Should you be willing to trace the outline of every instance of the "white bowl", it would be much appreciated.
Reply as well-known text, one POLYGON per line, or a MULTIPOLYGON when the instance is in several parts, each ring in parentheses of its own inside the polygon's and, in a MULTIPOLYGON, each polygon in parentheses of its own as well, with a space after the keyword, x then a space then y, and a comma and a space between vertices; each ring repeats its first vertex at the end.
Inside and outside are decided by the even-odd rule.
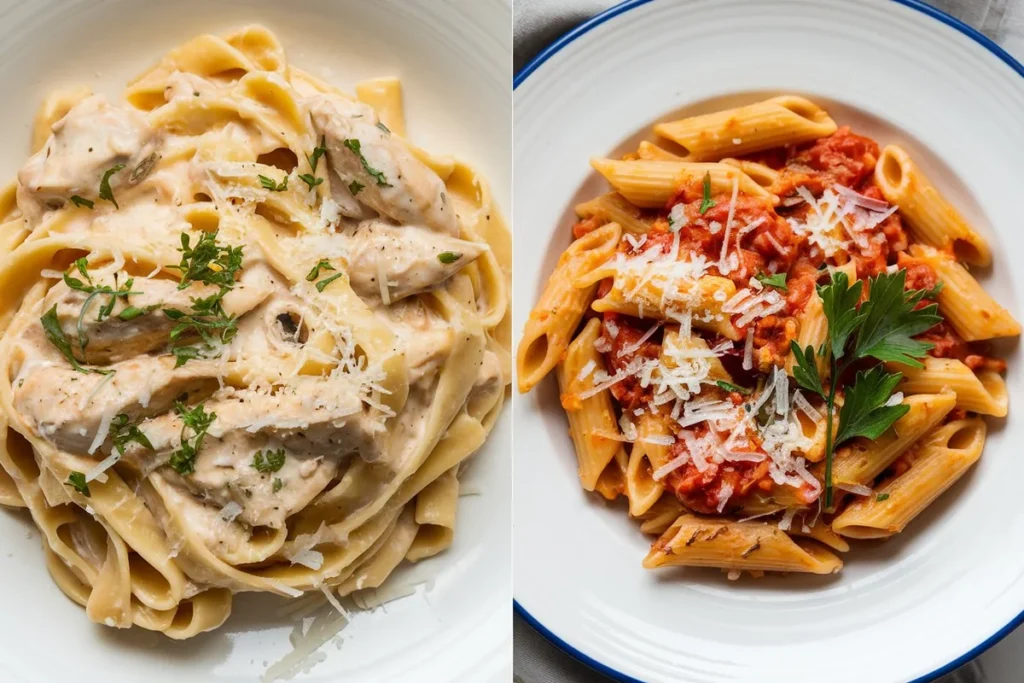
MULTIPOLYGON (((666 681, 842 682, 930 680, 989 647, 1024 618, 1024 509, 1017 503, 1024 464, 1018 449, 1024 437, 1021 354, 1009 344, 1010 418, 990 423, 989 441, 980 464, 899 536, 887 542, 853 548, 840 576, 812 578, 793 576, 731 582, 712 570, 652 572, 640 568, 649 543, 619 505, 606 505, 579 489, 575 459, 553 377, 531 394, 514 398, 515 432, 514 594, 522 614, 567 650, 620 680, 666 681)), ((588 166, 589 158, 623 152, 664 116, 705 111, 779 92, 801 93, 824 104, 837 121, 880 141, 905 145, 937 185, 993 243, 994 268, 981 274, 984 285, 1019 318, 1024 297, 1024 236, 1021 232, 1021 181, 1024 177, 1024 68, 981 35, 913 0, 690 0, 630 0, 565 36, 517 77, 515 96, 515 327, 519 332, 560 252, 569 244, 573 204, 607 187, 588 166)))
MULTIPOLYGON (((116 98, 126 83, 176 45, 202 32, 219 32, 250 23, 262 23, 279 34, 291 62, 332 83, 349 88, 359 79, 392 74, 402 78, 411 139, 431 151, 455 153, 473 162, 491 182, 500 206, 510 208, 511 162, 511 8, 509 0, 419 0, 347 2, 328 0, 177 0, 168 3, 155 0, 1 0, 0 5, 0 118, 5 124, 0 130, 0 175, 11 179, 29 153, 30 126, 35 108, 52 88, 81 82, 116 98)), ((506 414, 470 467, 468 479, 483 495, 461 498, 454 546, 416 573, 439 573, 431 589, 356 618, 342 633, 342 647, 324 646, 327 659, 296 680, 313 681, 508 681, 511 675, 510 568, 511 483, 510 418, 506 414)), ((39 535, 23 513, 0 512, 0 605, 0 678, 6 683, 73 681, 84 683, 211 681, 253 681, 288 651, 292 621, 275 615, 285 600, 251 595, 238 597, 232 618, 219 630, 179 643, 142 630, 119 631, 96 625, 53 584, 45 568, 39 535)))

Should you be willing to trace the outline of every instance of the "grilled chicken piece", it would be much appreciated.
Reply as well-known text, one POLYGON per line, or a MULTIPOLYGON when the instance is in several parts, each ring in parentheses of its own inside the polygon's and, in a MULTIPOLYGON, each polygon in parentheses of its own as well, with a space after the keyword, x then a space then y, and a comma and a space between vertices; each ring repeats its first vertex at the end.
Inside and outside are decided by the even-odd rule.
POLYGON ((487 249, 484 245, 451 237, 414 225, 397 226, 380 220, 369 220, 346 230, 350 282, 353 289, 364 298, 381 297, 380 277, 385 276, 390 300, 395 301, 426 291, 440 284, 480 256, 487 249))
MULTIPOLYGON (((64 333, 69 340, 76 358, 89 364, 107 364, 129 359, 165 346, 169 340, 169 334, 176 323, 162 313, 163 308, 188 312, 191 308, 191 301, 216 294, 220 288, 195 282, 181 291, 177 281, 166 279, 136 279, 132 284, 131 291, 139 293, 124 297, 116 297, 109 315, 99 320, 99 314, 112 298, 107 294, 92 294, 70 288, 62 281, 49 290, 44 306, 46 311, 56 303, 58 320, 64 333), (79 332, 85 335, 87 342, 83 351, 80 341, 79 332)), ((264 265, 242 269, 242 275, 232 290, 223 297, 222 305, 228 316, 240 317, 262 303, 274 289, 273 276, 264 265)), ((116 290, 127 282, 128 277, 124 272, 94 278, 92 285, 116 290)), ((72 276, 82 282, 81 275, 75 271, 72 276)))
POLYGON ((14 406, 36 433, 52 442, 60 449, 75 453, 95 452, 100 444, 94 444, 101 422, 124 412, 134 421, 140 417, 161 414, 170 409, 176 398, 184 394, 194 397, 208 396, 218 387, 217 372, 219 364, 209 361, 193 361, 175 370, 173 357, 141 356, 109 366, 115 372, 110 375, 77 372, 64 361, 37 361, 25 365, 14 383, 14 406))
POLYGON ((383 215, 403 224, 420 224, 453 237, 458 237, 458 226, 454 210, 446 195, 444 182, 423 163, 416 159, 402 140, 378 126, 379 120, 373 110, 365 105, 330 96, 310 97, 310 113, 317 132, 324 136, 331 170, 340 179, 340 183, 331 183, 351 192, 357 200, 383 215))
POLYGON ((105 173, 121 163, 125 167, 108 179, 115 198, 117 189, 137 184, 149 173, 158 158, 162 139, 141 113, 109 104, 103 96, 94 95, 79 102, 61 119, 53 125, 51 136, 43 148, 29 159, 18 174, 18 203, 29 220, 37 218, 47 210, 61 207, 73 194, 97 201, 101 182, 105 173))

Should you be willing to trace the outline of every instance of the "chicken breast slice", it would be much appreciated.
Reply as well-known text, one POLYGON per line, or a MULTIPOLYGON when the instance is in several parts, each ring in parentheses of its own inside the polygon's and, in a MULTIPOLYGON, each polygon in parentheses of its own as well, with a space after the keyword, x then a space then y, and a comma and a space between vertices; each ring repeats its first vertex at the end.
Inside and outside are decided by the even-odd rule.
POLYGON ((114 374, 106 375, 77 372, 66 363, 45 361, 26 364, 14 382, 14 406, 33 431, 52 442, 60 449, 74 453, 94 453, 109 441, 108 435, 97 444, 96 439, 101 427, 116 415, 126 413, 133 422, 142 417, 161 414, 170 409, 176 399, 183 394, 202 397, 212 394, 218 387, 217 374, 220 364, 208 361, 193 361, 180 368, 174 368, 175 358, 168 356, 162 357, 140 356, 109 366, 114 374))
MULTIPOLYGON (((92 295, 69 287, 61 281, 48 292, 44 306, 46 311, 56 304, 58 319, 65 334, 70 341, 76 358, 90 364, 105 364, 126 360, 168 345, 170 332, 176 324, 163 313, 163 308, 189 312, 192 300, 217 294, 219 287, 194 282, 184 289, 179 289, 177 281, 166 279, 135 279, 130 290, 139 294, 116 298, 109 315, 100 320, 99 315, 112 296, 103 294, 92 295), (80 333, 85 335, 85 349, 80 342, 80 333)), ((275 283, 271 271, 261 263, 243 270, 233 289, 223 297, 222 306, 228 316, 240 317, 257 307, 274 291, 275 283)), ((122 272, 94 278, 92 284, 98 287, 108 287, 114 290, 127 282, 127 274, 122 272)), ((72 277, 84 282, 80 274, 73 271, 72 277)))
MULTIPOLYGON (((431 169, 414 157, 403 141, 378 125, 379 121, 374 111, 365 105, 335 97, 324 95, 309 98, 309 107, 315 130, 324 137, 331 170, 337 175, 341 185, 360 202, 381 214, 403 224, 418 224, 457 238, 459 229, 454 210, 446 194, 444 182, 431 169)), ((343 208, 346 201, 344 197, 334 197, 343 208)))
POLYGON ((109 182, 116 198, 116 188, 138 184, 149 173, 159 156, 162 138, 149 124, 142 113, 112 105, 102 96, 94 95, 79 102, 62 118, 53 125, 52 134, 43 148, 29 159, 18 174, 17 202, 30 221, 50 209, 59 208, 74 194, 97 202, 101 182, 105 173, 121 163, 125 168, 109 177, 109 182))
POLYGON ((344 234, 348 250, 349 276, 352 288, 363 298, 380 298, 382 294, 381 279, 385 280, 390 301, 395 301, 426 291, 442 283, 464 267, 475 260, 487 249, 486 245, 459 239, 415 225, 396 226, 381 220, 364 221, 354 228, 348 228, 344 234))

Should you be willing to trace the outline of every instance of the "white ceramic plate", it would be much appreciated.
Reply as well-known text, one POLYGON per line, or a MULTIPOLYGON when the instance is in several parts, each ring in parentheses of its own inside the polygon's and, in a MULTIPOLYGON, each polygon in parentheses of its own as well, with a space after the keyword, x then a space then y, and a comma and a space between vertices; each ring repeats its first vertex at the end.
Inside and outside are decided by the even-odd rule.
MULTIPOLYGON (((886 543, 854 549, 841 576, 809 578, 796 576, 729 582, 717 572, 701 570, 654 573, 640 568, 649 542, 627 518, 624 506, 603 504, 579 488, 573 452, 553 377, 533 394, 515 399, 515 596, 521 613, 564 648, 620 680, 669 681, 841 682, 930 680, 992 644, 1019 622, 1024 605, 1024 510, 1017 503, 1024 466, 1018 447, 1024 437, 1021 354, 1010 347, 1011 419, 993 425, 981 463, 899 536, 886 543)), ((824 104, 837 120, 881 141, 904 144, 936 183, 993 242, 996 266, 982 276, 985 286, 1020 319, 1024 291, 1021 180, 1024 176, 1024 69, 977 33, 912 1, 784 0, 631 0, 568 35, 520 74, 515 93, 516 330, 521 328, 557 256, 570 242, 571 206, 605 187, 588 166, 589 157, 635 149, 636 137, 664 116, 701 112, 779 92, 802 93, 824 104)))
MULTIPOLYGON (((511 164, 511 8, 509 0, 302 0, 174 0, 1 0, 0 5, 0 122, 0 177, 11 179, 28 154, 30 123, 37 103, 54 87, 83 82, 116 97, 129 79, 159 59, 167 49, 201 32, 217 32, 253 22, 264 23, 282 38, 292 62, 333 83, 349 87, 359 78, 398 74, 404 83, 410 136, 428 150, 456 153, 474 162, 491 181, 500 204, 510 208, 511 164)), ((433 588, 358 618, 342 632, 342 647, 325 646, 327 658, 297 680, 362 682, 407 681, 508 681, 511 675, 510 563, 511 490, 510 419, 506 414, 471 465, 469 478, 483 495, 461 498, 455 546, 416 572, 438 571, 433 588)), ((89 623, 82 609, 63 596, 47 575, 38 534, 23 515, 0 511, 0 679, 7 683, 98 682, 254 681, 288 650, 292 622, 274 615, 284 601, 241 595, 230 620, 219 630, 179 644, 140 630, 119 632, 89 623)))

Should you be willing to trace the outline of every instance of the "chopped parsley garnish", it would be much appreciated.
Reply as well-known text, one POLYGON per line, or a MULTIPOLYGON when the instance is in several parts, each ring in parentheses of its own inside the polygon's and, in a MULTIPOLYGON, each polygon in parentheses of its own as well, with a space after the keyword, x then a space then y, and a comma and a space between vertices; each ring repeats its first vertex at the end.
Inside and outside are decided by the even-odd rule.
POLYGON ((719 380, 715 382, 718 387, 726 391, 739 393, 743 395, 749 395, 753 392, 751 390, 723 380, 719 380))
POLYGON ((183 366, 190 360, 198 359, 203 357, 198 346, 176 346, 171 348, 171 352, 176 359, 175 368, 183 366))
POLYGON ((110 180, 113 175, 124 169, 124 164, 117 164, 105 172, 101 180, 99 191, 99 198, 111 202, 119 210, 119 206, 115 198, 110 184, 110 180))
POLYGON ((39 319, 47 339, 70 363, 74 370, 83 373, 109 374, 109 371, 85 367, 74 356, 71 343, 62 330, 57 313, 57 305, 55 304, 39 319))
POLYGON ((438 254, 438 260, 443 264, 452 264, 458 261, 462 257, 461 253, 446 251, 438 254))
POLYGON ((71 486, 80 494, 86 497, 91 497, 91 493, 84 473, 77 471, 72 471, 69 475, 66 485, 71 486))
POLYGON ((243 246, 235 247, 223 246, 217 242, 218 231, 202 233, 195 247, 191 247, 189 234, 183 232, 181 236, 181 246, 179 250, 182 254, 181 262, 177 265, 168 266, 182 272, 178 289, 184 289, 192 282, 201 282, 230 289, 234 286, 236 274, 241 268, 243 246))
POLYGON ((124 298, 127 302, 128 296, 141 294, 130 290, 135 280, 129 277, 124 284, 115 288, 108 286, 98 286, 94 285, 87 269, 87 259, 83 257, 75 260, 75 267, 89 284, 64 272, 63 281, 69 289, 82 292, 88 295, 84 301, 77 320, 77 331, 80 350, 84 353, 88 343, 88 338, 84 330, 84 322, 85 316, 93 300, 99 296, 109 296, 108 300, 100 308, 96 319, 99 323, 111 315, 118 298, 124 298))
POLYGON ((279 478, 275 478, 273 482, 272 488, 272 492, 275 493, 279 492, 283 487, 283 481, 279 478))
POLYGON ((310 190, 312 190, 323 182, 323 178, 316 177, 311 174, 301 174, 297 177, 308 185, 310 190))
POLYGON ((322 136, 319 145, 315 147, 311 155, 307 155, 307 160, 309 164, 311 171, 316 172, 320 158, 326 153, 325 136, 322 136))
POLYGON ((287 190, 288 184, 288 180, 289 176, 285 175, 283 179, 280 183, 277 183, 272 179, 259 173, 258 178, 263 188, 272 191, 279 192, 287 190))
POLYGON ((882 494, 877 494, 876 498, 876 502, 883 502, 889 499, 890 495, 891 494, 885 493, 880 493, 882 494))
POLYGON ((796 362, 792 374, 800 386, 820 396, 825 400, 827 416, 825 463, 825 507, 831 507, 833 498, 832 467, 835 447, 857 436, 876 440, 910 409, 906 404, 886 405, 902 377, 902 373, 889 373, 882 364, 858 371, 852 384, 845 387, 843 403, 839 411, 839 427, 833 440, 836 394, 840 378, 855 364, 861 365, 867 360, 902 363, 917 368, 924 367, 920 361, 934 345, 912 338, 942 321, 936 303, 916 308, 926 294, 925 290, 905 291, 906 269, 893 274, 884 273, 870 279, 868 300, 859 305, 864 282, 856 281, 850 287, 848 276, 840 271, 833 273, 831 283, 817 288, 828 324, 828 337, 819 350, 819 355, 828 358, 830 381, 827 390, 818 372, 813 346, 802 350, 794 340, 790 343, 796 362))
POLYGON ((355 139, 346 139, 343 143, 346 147, 359 157, 361 163, 364 169, 370 176, 374 178, 378 186, 387 187, 391 186, 387 181, 386 176, 380 171, 371 167, 361 151, 361 144, 359 140, 355 139))
POLYGON ((316 283, 316 289, 322 293, 326 287, 334 281, 342 277, 343 273, 338 273, 330 277, 324 279, 316 283))
POLYGON ((265 474, 278 471, 283 467, 286 456, 286 451, 282 448, 275 451, 269 450, 265 451, 259 450, 254 454, 252 466, 258 471, 265 474))
POLYGON ((788 288, 786 283, 787 277, 787 272, 781 272, 773 275, 765 273, 759 273, 755 275, 755 279, 766 286, 776 288, 788 293, 788 288))
POLYGON ((365 187, 363 184, 355 180, 353 180, 348 186, 350 193, 354 196, 358 195, 365 187))
POLYGON ((122 413, 115 416, 110 425, 110 433, 113 445, 117 450, 120 455, 124 455, 128 444, 134 442, 150 450, 154 450, 152 444, 148 438, 140 429, 137 425, 131 423, 128 414, 122 413))
POLYGON ((146 314, 147 310, 134 306, 128 306, 118 314, 118 318, 123 321, 127 322, 146 314))
POLYGON ((385 133, 389 135, 391 134, 391 132, 389 128, 382 122, 377 122, 376 126, 385 133))
POLYGON ((182 419, 181 446, 170 455, 169 464, 175 471, 184 476, 192 474, 195 470, 195 463, 204 438, 211 424, 216 418, 216 413, 205 413, 204 404, 200 403, 191 409, 187 406, 180 402, 175 402, 175 411, 182 419))
POLYGON ((321 259, 311 270, 306 276, 306 280, 311 282, 316 280, 320 275, 320 270, 327 270, 334 271, 336 270, 327 259, 321 259))
POLYGON ((94 201, 86 199, 78 195, 71 195, 70 200, 75 206, 80 207, 85 207, 90 209, 94 209, 94 201))
POLYGON ((711 199, 711 181, 710 172, 707 172, 703 180, 703 192, 702 201, 699 210, 699 214, 703 215, 711 208, 717 204, 711 199))

